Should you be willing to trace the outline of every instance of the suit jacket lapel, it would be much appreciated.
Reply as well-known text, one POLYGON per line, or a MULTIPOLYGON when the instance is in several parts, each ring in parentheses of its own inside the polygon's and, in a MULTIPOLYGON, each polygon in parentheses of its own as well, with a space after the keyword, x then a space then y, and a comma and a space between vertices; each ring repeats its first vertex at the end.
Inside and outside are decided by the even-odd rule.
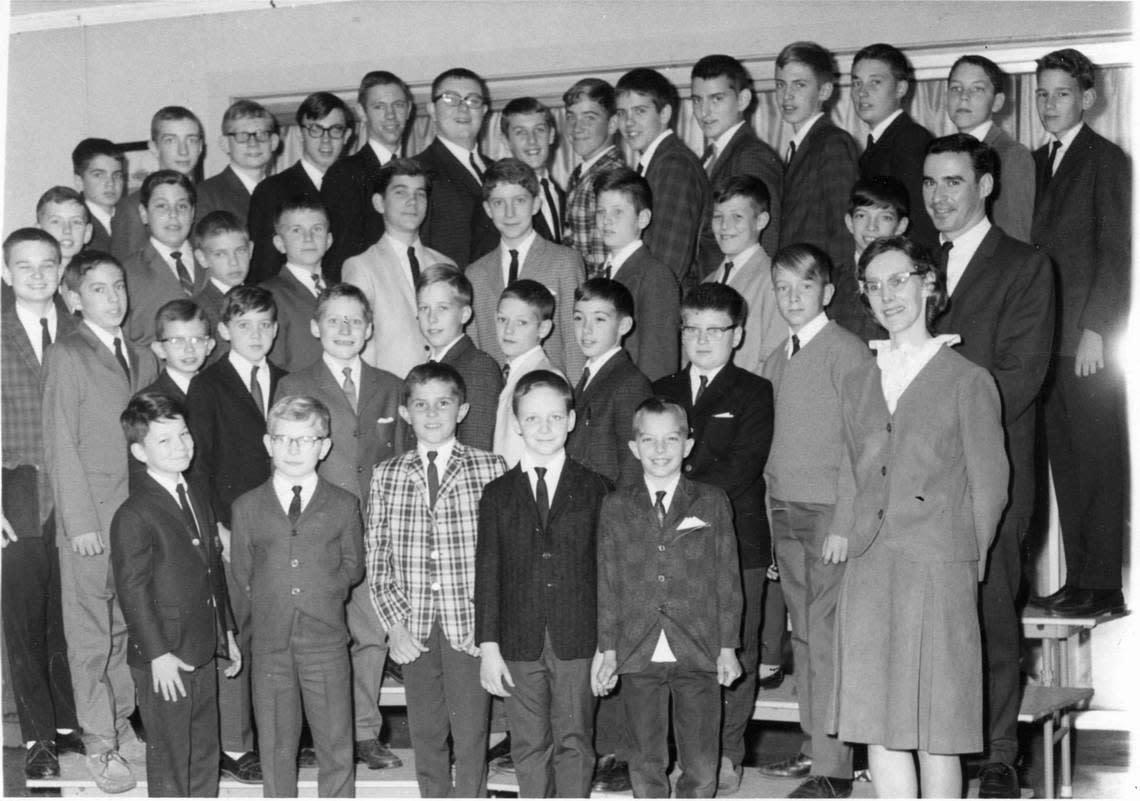
MULTIPOLYGON (((722 396, 726 390, 728 383, 726 374, 735 368, 734 363, 727 363, 707 386, 700 399, 693 407, 694 415, 700 415, 707 411, 708 407, 722 396)), ((691 396, 691 384, 688 385, 691 396)))
POLYGON ((718 153, 709 176, 711 183, 715 183, 721 176, 722 172, 726 169, 726 165, 737 149, 741 147, 745 138, 747 137, 749 126, 745 122, 730 139, 723 152, 718 153))
MULTIPOLYGON (((665 519, 665 528, 675 530, 685 518, 696 496, 695 487, 682 476, 679 481, 665 519)), ((675 534, 675 537, 682 534, 675 534)))
MULTIPOLYGON (((334 414, 348 415, 355 416, 353 411, 344 392, 343 387, 337 376, 332 373, 329 367, 322 358, 320 362, 319 373, 319 386, 321 390, 331 401, 330 405, 335 406, 334 414)), ((364 373, 362 368, 362 376, 361 385, 358 391, 358 408, 360 408, 365 398, 364 373)))
POLYGON ((986 270, 991 268, 989 263, 1002 236, 1001 230, 995 225, 985 236, 966 266, 951 296, 951 314, 954 301, 966 295, 973 284, 977 282, 986 270))
POLYGON ((305 187, 303 194, 318 195, 320 191, 313 182, 304 168, 300 159, 289 169, 295 172, 294 178, 305 187))
MULTIPOLYGON (((229 394, 240 399, 261 416, 262 410, 258 409, 244 380, 238 373, 236 369, 227 357, 222 360, 224 366, 221 370, 219 378, 229 385, 229 394)), ((275 386, 271 373, 271 387, 269 399, 272 399, 275 386)))
POLYGON ((443 159, 443 163, 448 167, 453 176, 458 176, 458 180, 465 186, 470 193, 481 195, 483 189, 470 170, 438 139, 432 144, 437 147, 443 159))
POLYGON ((179 504, 173 496, 147 473, 143 482, 144 491, 150 494, 160 510, 169 520, 169 530, 178 531, 203 562, 207 562, 208 556, 205 550, 207 546, 206 540, 209 533, 204 530, 207 520, 203 509, 194 500, 193 493, 188 491, 187 495, 196 520, 197 531, 191 530, 179 504))
POLYGON ((230 164, 226 168, 223 172, 224 177, 223 180, 226 186, 227 191, 234 194, 242 198, 248 203, 251 196, 245 185, 240 179, 230 164))
MULTIPOLYGON (((414 293, 414 289, 404 272, 400 259, 388 240, 382 238, 380 243, 381 256, 384 262, 380 277, 382 284, 396 290, 403 299, 406 305, 415 308, 417 303, 414 293)), ((423 264, 421 270, 429 265, 423 264)))
MULTIPOLYGON (((17 315, 14 303, 5 309, 4 330, 4 336, 10 338, 15 345, 18 355, 26 365, 39 379, 43 378, 41 361, 37 358, 32 344, 24 328, 17 315)), ((57 339, 62 331, 57 326, 57 339)))
MULTIPOLYGON (((124 374, 120 365, 110 349, 104 345, 87 324, 81 324, 78 329, 80 335, 94 352, 96 359, 106 368, 122 379, 126 385, 130 394, 130 383, 124 374)), ((136 375, 137 359, 132 367, 132 377, 136 375)), ((124 344, 127 354, 130 349, 124 344)))

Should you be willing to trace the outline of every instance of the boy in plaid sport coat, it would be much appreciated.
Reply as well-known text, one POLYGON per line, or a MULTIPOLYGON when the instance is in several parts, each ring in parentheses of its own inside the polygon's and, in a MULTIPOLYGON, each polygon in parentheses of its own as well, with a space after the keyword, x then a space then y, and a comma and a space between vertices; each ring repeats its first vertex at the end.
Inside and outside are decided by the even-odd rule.
POLYGON ((399 415, 415 430, 416 449, 378 464, 373 473, 367 516, 367 577, 378 616, 389 637, 389 656, 403 667, 409 724, 420 791, 424 797, 473 797, 486 795, 486 753, 490 698, 480 685, 480 663, 474 637, 474 578, 478 509, 484 486, 506 471, 503 457, 465 446, 455 439, 456 426, 468 412, 464 380, 451 365, 430 362, 414 367, 405 379, 399 415), (449 760, 448 733, 454 745, 454 788, 449 760))

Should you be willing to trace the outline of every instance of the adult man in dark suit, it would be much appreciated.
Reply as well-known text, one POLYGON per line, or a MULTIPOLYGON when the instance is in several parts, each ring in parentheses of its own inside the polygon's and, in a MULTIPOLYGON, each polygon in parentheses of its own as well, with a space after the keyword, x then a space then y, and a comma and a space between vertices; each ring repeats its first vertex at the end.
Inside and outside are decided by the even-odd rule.
POLYGON ((878 175, 889 175, 898 179, 907 187, 910 198, 911 220, 907 235, 932 249, 938 242, 937 233, 922 203, 922 173, 925 149, 933 136, 907 114, 903 106, 913 82, 913 69, 905 55, 892 45, 880 43, 867 46, 855 55, 852 68, 852 93, 856 114, 870 129, 866 148, 859 160, 860 176, 865 179, 878 175))
POLYGON ((711 218, 711 190, 708 178, 698 158, 674 133, 672 127, 679 105, 678 91, 662 74, 654 70, 638 68, 623 75, 616 87, 619 126, 623 135, 638 155, 636 170, 650 185, 654 204, 652 221, 642 236, 651 253, 672 270, 683 290, 695 283, 699 276, 695 274, 699 260, 700 232, 711 218))
POLYGON ((414 108, 414 99, 410 89, 402 79, 388 71, 370 71, 363 76, 359 86, 355 111, 365 122, 366 140, 357 152, 331 166, 321 187, 321 195, 329 214, 333 242, 323 262, 324 273, 332 281, 340 281, 345 260, 362 252, 379 240, 385 229, 384 219, 374 205, 372 199, 381 168, 396 158, 402 157, 406 133, 414 108))
POLYGON ((297 109, 296 122, 302 133, 302 156, 293 166, 261 181, 251 195, 249 213, 249 225, 253 251, 248 283, 256 284, 278 273, 285 262, 284 254, 277 250, 273 243, 277 212, 285 202, 299 195, 319 196, 324 174, 340 156, 351 136, 351 114, 346 104, 337 96, 327 92, 318 92, 308 96, 297 109))
POLYGON ((451 68, 438 75, 432 83, 432 102, 428 109, 437 130, 437 137, 427 148, 415 157, 427 173, 432 192, 427 215, 421 228, 421 236, 425 244, 449 257, 461 269, 495 248, 500 236, 483 208, 482 178, 487 168, 493 161, 478 151, 478 139, 490 102, 489 91, 484 79, 466 68, 451 68))
POLYGON ((1021 628, 1018 598, 1021 580, 1020 548, 1033 517, 1035 466, 1036 404, 1048 366, 1053 335, 1054 301, 1052 269, 1046 256, 991 224, 985 212, 997 169, 997 157, 992 149, 969 134, 959 133, 933 140, 924 164, 924 199, 927 210, 941 234, 949 296, 949 307, 935 323, 936 332, 960 334, 963 341, 958 352, 993 373, 1002 399, 1003 419, 1011 476, 1009 501, 990 552, 987 571, 980 587, 979 602, 985 660, 985 763, 980 772, 982 797, 1010 797, 1019 793, 1015 765, 1018 751, 1017 722, 1021 692, 1020 672, 1021 628))
POLYGON ((1056 614, 1086 616, 1123 608, 1121 570, 1128 492, 1124 419, 1124 382, 1119 341, 1127 321, 1131 274, 1131 164, 1122 150, 1083 124, 1083 114, 1096 100, 1093 65, 1081 52, 1069 49, 1049 53, 1037 62, 1037 110, 1053 140, 1033 153, 1037 171, 1037 197, 1031 240, 1051 257, 1056 268, 1059 302, 1054 362, 1045 397, 1046 439, 1058 502, 1067 573, 1063 589, 1041 601, 1056 614))
MULTIPOLYGON (((759 240, 766 252, 774 256, 780 241, 784 166, 776 152, 766 143, 760 140, 747 120, 754 106, 751 75, 737 59, 722 54, 702 57, 694 66, 691 73, 693 113, 706 138, 706 152, 702 160, 712 188, 737 175, 752 175, 762 180, 768 189, 771 200, 769 210, 770 222, 759 240)), ((721 263, 721 254, 711 231, 711 216, 702 229, 700 278, 707 276, 721 263)))
POLYGON ((545 104, 531 96, 512 99, 504 108, 500 117, 500 128, 513 157, 528 165, 534 170, 540 185, 540 208, 533 216, 533 227, 541 237, 557 244, 562 244, 566 203, 566 194, 550 174, 551 153, 558 133, 553 114, 545 104))

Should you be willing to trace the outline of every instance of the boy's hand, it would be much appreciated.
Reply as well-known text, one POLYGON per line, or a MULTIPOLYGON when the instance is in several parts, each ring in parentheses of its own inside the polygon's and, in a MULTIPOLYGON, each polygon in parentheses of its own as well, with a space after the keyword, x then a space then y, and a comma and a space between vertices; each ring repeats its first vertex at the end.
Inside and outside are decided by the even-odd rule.
POLYGON ((83 556, 93 556, 103 553, 104 547, 100 534, 96 530, 71 538, 71 549, 77 554, 83 556))
POLYGON ((735 653, 735 650, 731 648, 722 648, 717 658, 717 674, 719 684, 726 687, 731 686, 742 674, 742 670, 735 653))
POLYGON ((388 633, 389 656, 398 664, 403 665, 414 661, 423 653, 429 650, 421 641, 411 635, 403 623, 395 623, 388 633))
POLYGON ((481 685, 489 693, 501 697, 509 697, 510 693, 506 690, 506 685, 512 688, 515 686, 509 670, 501 656, 497 643, 486 642, 481 644, 480 651, 481 655, 480 678, 481 685))
POLYGON ((192 672, 196 669, 169 652, 151 660, 153 692, 162 694, 165 701, 176 701, 180 697, 186 697, 186 692, 181 678, 180 671, 192 672))
POLYGON ((591 686, 593 694, 600 697, 608 694, 617 684, 616 665, 616 651, 611 649, 604 651, 597 651, 593 660, 591 671, 591 686))
POLYGON ((848 542, 847 538, 841 536, 828 534, 825 538, 822 549, 821 556, 824 564, 838 564, 847 561, 848 542))
POLYGON ((242 655, 233 632, 228 630, 227 634, 228 646, 228 655, 231 665, 224 670, 224 675, 228 678, 234 678, 239 674, 242 668, 242 655))
POLYGON ((1079 377, 1085 377, 1093 375, 1100 369, 1104 369, 1104 353, 1103 338, 1097 332, 1087 329, 1083 329, 1078 345, 1075 357, 1075 374, 1079 377))
POLYGON ((5 516, 2 517, 2 536, 0 536, 0 549, 6 548, 9 543, 18 541, 18 538, 9 522, 5 516))
POLYGON ((218 533, 221 543, 222 548, 221 555, 224 562, 230 563, 230 553, 231 533, 229 529, 219 522, 217 525, 218 533))

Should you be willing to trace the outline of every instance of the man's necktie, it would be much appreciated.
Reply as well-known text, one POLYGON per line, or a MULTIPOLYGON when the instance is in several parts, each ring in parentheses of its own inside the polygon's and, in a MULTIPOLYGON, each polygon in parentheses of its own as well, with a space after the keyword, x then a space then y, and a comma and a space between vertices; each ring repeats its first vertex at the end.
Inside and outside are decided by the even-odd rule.
POLYGON ((789 142, 787 147, 785 163, 790 164, 794 157, 796 150, 796 144, 794 140, 789 142))
POLYGON ((637 175, 642 176, 644 175, 644 168, 643 164, 640 160, 637 165, 635 170, 637 175))
POLYGON ((302 509, 302 502, 301 500, 302 488, 299 484, 292 487, 293 496, 287 514, 290 523, 295 526, 301 515, 302 509))
POLYGON ((938 255, 938 266, 945 278, 948 273, 948 266, 949 254, 953 247, 953 242, 948 240, 940 244, 940 249, 938 255))
POLYGON ((535 467, 536 478, 536 503, 542 527, 546 528, 549 515, 549 500, 548 489, 545 480, 545 475, 548 470, 544 467, 535 467))
POLYGON ((548 179, 544 178, 540 181, 544 193, 547 207, 549 209, 552 222, 552 235, 553 241, 560 244, 562 240, 562 229, 558 207, 548 179))
POLYGON ((865 150, 870 150, 874 143, 874 139, 872 135, 868 134, 866 142, 866 146, 865 150))
POLYGON ((43 362, 48 348, 52 343, 51 335, 47 318, 40 318, 41 334, 41 346, 40 361, 43 362))
POLYGON ((1044 176, 1044 186, 1048 186, 1053 176, 1056 166, 1056 159, 1062 144, 1059 140, 1054 140, 1051 145, 1048 162, 1048 168, 1044 176))
POLYGON ((413 246, 409 246, 407 250, 408 257, 411 275, 414 286, 418 286, 420 278, 420 265, 413 246))
POLYGON ((699 376, 699 384, 694 401, 695 406, 700 400, 707 388, 708 382, 708 376, 703 374, 699 376))
POLYGON ((179 483, 176 488, 176 492, 185 522, 192 533, 194 546, 200 544, 200 532, 198 528, 197 523, 189 503, 184 484, 179 483))
POLYGON ((439 475, 436 460, 439 451, 427 451, 428 462, 427 471, 427 480, 430 506, 433 510, 437 501, 439 489, 439 475))
POLYGON ((799 352, 800 348, 800 340, 797 334, 793 334, 791 338, 791 355, 794 356, 799 352))
POLYGON ((129 364, 124 354, 122 346, 122 340, 119 338, 114 338, 113 343, 115 357, 127 378, 130 382, 130 371, 129 364))
POLYGON ((717 150, 716 145, 710 143, 706 148, 702 156, 702 164, 706 172, 707 173, 711 172, 711 169, 716 160, 717 154, 717 150))
POLYGON ((319 294, 326 288, 322 277, 319 272, 314 272, 310 274, 313 281, 316 293, 319 294))
POLYGON ((508 271, 508 285, 515 283, 518 279, 519 266, 518 253, 517 249, 509 249, 510 261, 508 271))
POLYGON ((613 263, 608 257, 599 273, 601 277, 608 279, 612 278, 613 268, 613 263))
POLYGON ((502 373, 504 382, 507 382, 509 379, 511 369, 509 363, 502 365, 502 373))
POLYGON ((187 268, 182 259, 182 255, 180 251, 175 251, 170 254, 174 261, 177 277, 183 291, 188 296, 193 296, 195 287, 192 279, 187 268))
POLYGON ((568 183, 568 192, 572 193, 576 188, 580 182, 582 174, 582 165, 578 164, 573 170, 570 175, 568 183))
POLYGON ((580 398, 586 387, 591 377, 591 372, 589 367, 586 367, 583 372, 581 377, 575 388, 574 392, 575 398, 580 398))
POLYGON ((484 179, 484 174, 477 161, 474 152, 469 153, 469 162, 481 184, 484 179))
POLYGON ((733 269, 734 264, 731 260, 724 263, 724 270, 723 275, 721 281, 722 284, 727 284, 728 282, 731 270, 733 269))
POLYGON ((659 525, 663 525, 666 515, 666 509, 664 505, 664 499, 666 496, 667 492, 659 490, 655 492, 656 498, 654 505, 654 509, 656 514, 657 520, 659 525))
POLYGON ((351 367, 345 367, 341 369, 344 376, 342 384, 342 389, 351 408, 356 412, 357 410, 357 388, 353 380, 351 367))
POLYGON ((255 365, 251 368, 250 383, 250 392, 254 402, 257 407, 260 414, 265 417, 266 413, 264 397, 258 378, 259 366, 255 365))

